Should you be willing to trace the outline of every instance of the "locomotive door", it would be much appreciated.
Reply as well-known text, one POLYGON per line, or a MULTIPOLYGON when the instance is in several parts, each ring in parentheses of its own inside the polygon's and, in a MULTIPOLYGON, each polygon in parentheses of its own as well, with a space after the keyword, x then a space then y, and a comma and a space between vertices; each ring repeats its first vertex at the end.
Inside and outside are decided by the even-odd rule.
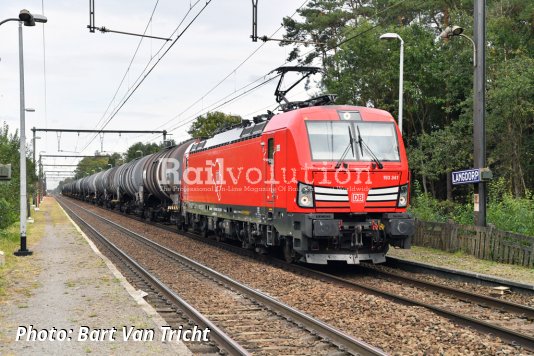
POLYGON ((264 167, 263 172, 264 190, 264 200, 266 208, 274 208, 274 202, 276 198, 275 183, 274 179, 275 169, 275 163, 274 159, 275 155, 275 139, 274 134, 269 134, 264 136, 264 167))
POLYGON ((264 202, 268 212, 268 216, 274 214, 275 202, 279 199, 282 192, 278 189, 280 184, 283 184, 282 172, 281 170, 284 165, 284 153, 281 148, 284 147, 285 141, 285 131, 263 135, 263 141, 262 141, 264 149, 264 167, 263 171, 264 191, 264 202))

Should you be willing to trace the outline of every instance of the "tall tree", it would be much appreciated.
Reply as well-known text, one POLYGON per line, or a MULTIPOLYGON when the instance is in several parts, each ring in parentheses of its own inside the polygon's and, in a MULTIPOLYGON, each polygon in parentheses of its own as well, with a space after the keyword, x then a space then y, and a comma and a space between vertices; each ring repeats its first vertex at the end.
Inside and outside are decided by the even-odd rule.
POLYGON ((511 192, 517 197, 522 197, 528 189, 534 188, 534 180, 531 176, 534 172, 534 155, 532 149, 534 145, 534 58, 522 56, 504 62, 498 66, 493 80, 490 84, 488 90, 488 126, 489 130, 488 140, 490 145, 489 156, 497 174, 506 178, 510 185, 511 192))
POLYGON ((193 123, 187 132, 194 138, 210 137, 218 131, 232 126, 240 123, 242 120, 241 116, 231 115, 216 111, 217 112, 210 112, 203 116, 198 116, 193 123))
POLYGON ((75 170, 75 178, 77 179, 105 170, 109 168, 109 162, 110 156, 102 156, 100 157, 84 157, 78 164, 75 170))
POLYGON ((162 148, 158 144, 154 143, 147 143, 137 142, 129 147, 124 155, 125 161, 126 162, 151 154, 158 152, 162 148))

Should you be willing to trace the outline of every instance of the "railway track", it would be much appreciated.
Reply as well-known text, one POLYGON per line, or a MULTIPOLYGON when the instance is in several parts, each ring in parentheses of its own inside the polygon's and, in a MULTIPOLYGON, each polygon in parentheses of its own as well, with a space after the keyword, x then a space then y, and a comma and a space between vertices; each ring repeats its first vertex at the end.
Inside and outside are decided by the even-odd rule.
POLYGON ((175 293, 155 276, 136 262, 72 210, 63 202, 59 203, 69 215, 93 240, 99 247, 103 247, 114 257, 113 261, 133 286, 147 293, 146 299, 170 325, 177 328, 181 325, 194 323, 201 328, 209 328, 211 338, 219 347, 210 344, 186 343, 193 353, 216 354, 223 350, 231 354, 247 354, 244 349, 199 312, 175 293))
POLYGON ((437 283, 403 275, 385 270, 377 269, 372 266, 363 265, 363 268, 373 275, 386 280, 394 280, 398 282, 401 282, 406 285, 411 285, 455 297, 462 300, 468 301, 472 303, 480 305, 485 308, 491 307, 507 312, 519 314, 530 320, 534 320, 534 308, 529 306, 497 298, 462 290, 437 283))
POLYGON ((458 281, 463 283, 467 283, 479 286, 485 286, 489 288, 502 286, 507 287, 514 291, 533 297, 534 295, 534 286, 505 280, 501 278, 472 272, 460 271, 447 268, 434 266, 418 262, 405 260, 388 256, 387 260, 384 266, 394 269, 411 273, 416 273, 428 276, 435 276, 435 277, 458 281))
MULTIPOLYGON (((111 250, 123 260, 128 260, 131 269, 138 269, 146 281, 150 278, 150 284, 158 286, 157 296, 164 295, 164 304, 179 305, 176 309, 181 309, 198 325, 216 330, 214 340, 220 348, 231 354, 265 353, 317 354, 339 355, 348 354, 373 355, 385 355, 384 352, 336 329, 325 323, 286 305, 267 295, 234 280, 210 268, 196 262, 148 239, 141 235, 88 210, 77 204, 60 199, 60 203, 69 214, 111 250), (142 245, 145 252, 147 247, 159 256, 157 265, 161 265, 164 259, 164 266, 181 266, 176 270, 180 276, 180 283, 189 283, 184 276, 189 275, 189 281, 204 280, 203 291, 194 291, 194 304, 200 311, 192 311, 187 308, 188 304, 171 289, 129 257, 87 221, 89 215, 128 238, 127 245, 136 244, 136 248, 142 245), (73 210, 83 211, 85 218, 73 210), (205 293, 208 289, 214 292, 205 293)), ((189 290, 193 289, 193 284, 189 284, 189 290)), ((170 307, 170 312, 174 313, 174 308, 170 307)))
MULTIPOLYGON (((514 345, 520 345, 530 350, 534 350, 534 340, 532 336, 468 316, 461 312, 457 312, 412 298, 389 292, 383 289, 364 284, 359 282, 299 265, 289 264, 279 260, 264 256, 258 255, 248 250, 244 250, 239 247, 203 238, 191 233, 179 232, 182 234, 202 242, 242 255, 246 255, 284 269, 330 283, 376 295, 406 305, 421 306, 454 321, 491 335, 498 336, 514 345)), ((400 278, 402 282, 416 284, 420 287, 452 296, 471 303, 475 303, 486 308, 495 308, 519 314, 523 317, 531 318, 533 312, 532 308, 514 303, 510 303, 494 298, 458 290, 452 290, 420 281, 411 281, 410 279, 400 278)), ((150 224, 176 233, 176 229, 173 227, 155 223, 150 224)), ((388 278, 398 278, 390 274, 388 278)))

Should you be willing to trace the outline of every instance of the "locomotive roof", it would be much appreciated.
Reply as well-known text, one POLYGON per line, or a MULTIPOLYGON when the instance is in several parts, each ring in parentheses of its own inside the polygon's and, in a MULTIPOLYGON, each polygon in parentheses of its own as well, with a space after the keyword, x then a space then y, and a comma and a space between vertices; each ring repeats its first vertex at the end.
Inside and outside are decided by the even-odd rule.
POLYGON ((315 119, 330 120, 339 119, 339 114, 345 112, 356 113, 356 119, 366 121, 394 121, 390 113, 380 109, 356 106, 344 105, 334 105, 330 106, 317 106, 299 109, 281 113, 274 116, 269 120, 264 121, 246 126, 240 126, 231 128, 212 137, 193 144, 190 149, 190 153, 198 152, 218 147, 232 143, 258 137, 262 134, 266 127, 270 130, 274 130, 287 127, 290 121, 294 118, 315 119))
POLYGON ((192 146, 189 153, 192 153, 217 147, 230 143, 244 140, 260 136, 264 130, 268 122, 269 121, 265 121, 257 123, 247 126, 235 127, 221 133, 217 134, 212 137, 194 144, 192 146))

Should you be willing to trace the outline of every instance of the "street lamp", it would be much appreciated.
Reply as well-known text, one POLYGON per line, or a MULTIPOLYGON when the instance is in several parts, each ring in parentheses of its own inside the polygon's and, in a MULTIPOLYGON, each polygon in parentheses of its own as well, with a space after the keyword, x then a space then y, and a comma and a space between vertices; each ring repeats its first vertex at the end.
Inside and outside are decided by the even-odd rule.
POLYGON ((458 26, 448 26, 440 35, 441 38, 445 40, 455 36, 459 36, 467 39, 472 43, 473 51, 473 66, 476 67, 476 46, 474 40, 469 37, 463 34, 464 29, 462 27, 458 26))
POLYGON ((30 255, 33 253, 27 249, 26 232, 26 221, 27 217, 26 212, 27 207, 26 174, 26 152, 25 145, 26 141, 25 132, 25 118, 24 83, 23 48, 23 40, 22 25, 27 26, 35 26, 35 22, 43 23, 47 23, 47 18, 42 15, 33 15, 27 10, 24 9, 20 11, 18 18, 11 18, 1 21, 0 25, 10 21, 17 21, 19 24, 19 67, 20 89, 20 249, 14 253, 17 256, 25 256, 30 255))
POLYGON ((399 77, 399 110, 398 119, 399 129, 402 135, 403 111, 403 68, 404 46, 404 42, 402 38, 396 33, 386 33, 378 37, 382 40, 400 40, 400 54, 399 77))

